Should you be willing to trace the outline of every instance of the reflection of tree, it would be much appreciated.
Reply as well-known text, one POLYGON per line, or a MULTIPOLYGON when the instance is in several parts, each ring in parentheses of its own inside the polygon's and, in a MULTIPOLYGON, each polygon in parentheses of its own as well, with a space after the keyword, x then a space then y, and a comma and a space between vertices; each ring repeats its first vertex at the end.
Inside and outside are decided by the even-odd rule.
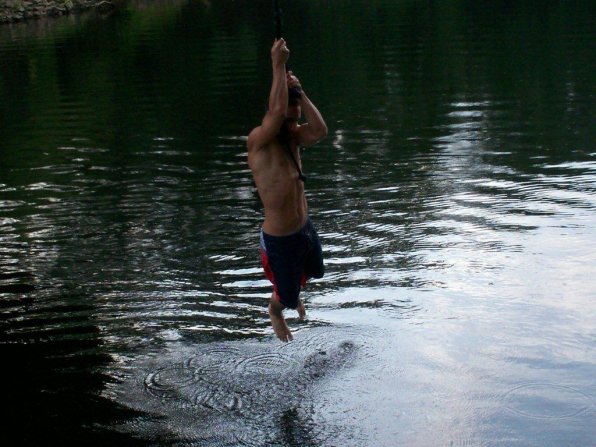
MULTIPOLYGON (((135 413, 99 396, 108 378, 96 372, 111 362, 111 357, 102 352, 99 331, 90 317, 94 309, 89 305, 67 303, 85 301, 71 296, 65 296, 56 291, 33 291, 30 283, 34 278, 25 272, 16 272, 0 275, 2 299, 1 305, 3 316, 0 337, 0 355, 3 360, 3 384, 4 426, 2 438, 5 445, 69 445, 74 441, 86 445, 137 445, 134 439, 124 435, 96 429, 101 425, 109 426, 114 420, 132 417, 135 413), (24 311, 28 317, 23 318, 24 311)), ((2 256, 3 265, 9 260, 2 256)))

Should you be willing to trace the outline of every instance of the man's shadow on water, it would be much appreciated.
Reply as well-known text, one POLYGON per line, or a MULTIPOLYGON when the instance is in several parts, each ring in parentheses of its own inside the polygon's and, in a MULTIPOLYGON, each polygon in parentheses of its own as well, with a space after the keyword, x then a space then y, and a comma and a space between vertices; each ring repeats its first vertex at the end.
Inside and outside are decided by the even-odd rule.
POLYGON ((312 421, 307 420, 303 420, 298 409, 294 408, 284 411, 280 419, 280 425, 283 445, 292 446, 317 447, 321 444, 315 441, 311 433, 314 431, 312 421))

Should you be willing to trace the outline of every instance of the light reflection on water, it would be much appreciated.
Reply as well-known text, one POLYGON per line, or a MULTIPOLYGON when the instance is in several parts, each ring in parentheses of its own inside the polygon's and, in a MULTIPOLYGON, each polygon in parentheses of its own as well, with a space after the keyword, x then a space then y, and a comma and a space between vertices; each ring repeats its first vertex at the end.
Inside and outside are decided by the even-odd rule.
MULTIPOLYGON (((260 117, 267 92, 269 35, 240 11, 231 16, 221 4, 130 13, 73 30, 66 25, 39 37, 16 37, 2 52, 0 95, 3 99, 0 150, 0 289, 3 332, 0 341, 15 365, 15 390, 8 399, 18 409, 23 396, 39 403, 39 420, 48 412, 64 415, 58 428, 70 427, 70 397, 58 398, 57 411, 41 397, 47 389, 59 396, 95 395, 106 401, 88 403, 89 413, 75 419, 75 438, 89 436, 80 426, 98 424, 110 434, 121 407, 164 417, 162 424, 145 415, 128 414, 118 430, 155 442, 185 440, 203 445, 535 445, 546 446, 587 445, 594 436, 594 296, 596 205, 595 154, 592 150, 593 76, 579 65, 589 51, 580 43, 594 32, 578 20, 576 9, 547 12, 553 22, 558 14, 572 22, 579 42, 562 61, 532 36, 526 36, 528 58, 545 70, 503 74, 500 59, 519 60, 516 51, 502 48, 493 22, 477 11, 465 13, 487 26, 480 40, 471 27, 445 47, 436 35, 407 32, 414 18, 425 24, 427 9, 412 2, 380 8, 349 9, 327 32, 343 32, 376 22, 367 39, 356 33, 349 51, 321 47, 320 66, 302 54, 310 38, 328 42, 321 28, 296 41, 296 68, 332 129, 326 141, 304 153, 311 213, 323 241, 328 273, 305 290, 309 318, 305 323, 290 317, 297 341, 285 348, 274 342, 265 309, 271 286, 261 275, 256 248, 262 214, 245 161, 245 135, 260 117), (560 71, 562 81, 549 90, 539 87, 560 71), (298 392, 275 374, 283 371, 300 385, 298 392), (120 47, 112 46, 110 26, 118 31, 120 47), (339 68, 346 81, 329 83, 339 68), (382 33, 396 21, 396 36, 382 33), (28 355, 29 363, 19 369, 17 359, 28 355)), ((43 422, 42 430, 59 439, 58 430, 43 422)), ((308 24, 321 20, 306 9, 308 24)))

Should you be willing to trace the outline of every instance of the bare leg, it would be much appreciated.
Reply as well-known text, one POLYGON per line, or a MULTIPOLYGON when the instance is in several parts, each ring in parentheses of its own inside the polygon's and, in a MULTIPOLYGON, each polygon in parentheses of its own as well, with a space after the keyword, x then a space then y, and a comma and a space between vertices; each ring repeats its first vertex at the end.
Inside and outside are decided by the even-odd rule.
POLYGON ((300 299, 298 303, 298 306, 296 310, 298 311, 299 319, 303 321, 306 315, 305 307, 303 301, 300 299))
POLYGON ((275 333, 280 340, 284 342, 291 341, 294 339, 282 313, 283 309, 285 308, 276 298, 274 293, 270 299, 270 303, 268 308, 269 314, 271 321, 272 327, 275 333))

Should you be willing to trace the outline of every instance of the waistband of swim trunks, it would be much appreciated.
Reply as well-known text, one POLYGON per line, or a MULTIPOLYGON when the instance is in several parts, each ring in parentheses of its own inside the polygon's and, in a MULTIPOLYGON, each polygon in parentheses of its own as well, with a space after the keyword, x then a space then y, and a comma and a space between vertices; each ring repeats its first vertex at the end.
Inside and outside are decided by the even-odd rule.
POLYGON ((263 244, 265 238, 271 239, 280 240, 291 238, 296 236, 304 232, 308 227, 312 225, 312 223, 310 217, 307 217, 305 223, 299 230, 294 233, 288 235, 278 236, 270 235, 265 232, 264 232, 262 228, 260 233, 261 241, 263 244))

